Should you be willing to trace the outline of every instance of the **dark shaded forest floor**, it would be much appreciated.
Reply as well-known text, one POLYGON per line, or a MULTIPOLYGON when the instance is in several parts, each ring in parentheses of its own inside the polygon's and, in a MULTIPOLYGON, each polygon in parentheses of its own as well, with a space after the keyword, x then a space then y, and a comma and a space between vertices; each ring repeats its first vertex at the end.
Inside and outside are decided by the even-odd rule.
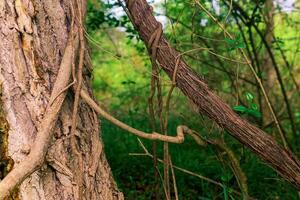
MULTIPOLYGON (((173 164, 177 166, 224 184, 226 187, 221 187, 208 182, 197 177, 186 174, 175 169, 177 185, 180 199, 192 200, 221 199, 243 199, 238 195, 232 192, 233 190, 240 191, 237 182, 229 166, 221 161, 213 148, 201 148, 188 137, 183 145, 170 145, 170 150, 172 158, 173 164)), ((115 178, 120 189, 128 200, 142 200, 153 199, 155 182, 154 181, 153 162, 150 157, 129 155, 132 153, 144 153, 136 137, 129 134, 105 121, 102 121, 102 133, 107 157, 115 178)), ((237 151, 244 151, 243 156, 239 158, 242 167, 248 178, 249 193, 253 198, 262 199, 284 199, 288 200, 299 199, 297 192, 290 184, 285 181, 270 168, 259 160, 255 155, 244 148, 238 142, 229 144, 231 148, 237 151)), ((122 120, 138 128, 144 129, 148 122, 144 119, 127 118, 122 120)), ((151 142, 142 140, 143 142, 151 153, 151 142)), ((162 159, 162 144, 160 143, 158 147, 159 150, 158 157, 162 159)), ((161 187, 160 195, 163 195, 162 185, 160 179, 160 189, 161 187)), ((176 126, 176 121, 171 121, 174 126, 176 126)), ((162 174, 162 165, 159 164, 160 170, 162 174)))

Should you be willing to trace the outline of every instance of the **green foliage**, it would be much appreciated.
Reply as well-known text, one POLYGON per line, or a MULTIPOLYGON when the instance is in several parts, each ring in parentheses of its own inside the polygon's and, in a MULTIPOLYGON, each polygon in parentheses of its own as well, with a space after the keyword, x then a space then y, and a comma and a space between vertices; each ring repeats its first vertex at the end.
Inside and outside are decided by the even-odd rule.
POLYGON ((249 92, 246 92, 246 97, 249 102, 252 102, 254 100, 254 96, 249 92))
POLYGON ((232 39, 224 37, 226 38, 224 39, 225 41, 229 46, 229 51, 235 50, 240 48, 241 49, 245 48, 245 44, 244 41, 242 41, 240 37, 239 35, 236 39, 232 39))
POLYGON ((104 10, 98 9, 96 8, 94 4, 90 3, 87 4, 87 9, 86 24, 89 30, 96 30, 100 28, 102 24, 106 22, 107 20, 106 15, 104 10))
POLYGON ((234 110, 242 113, 247 111, 247 108, 245 106, 239 105, 238 106, 234 106, 233 109, 234 110))
POLYGON ((241 105, 233 106, 233 110, 238 112, 244 114, 258 118, 261 118, 262 116, 262 114, 258 111, 258 107, 256 103, 254 103, 254 96, 250 92, 246 92, 245 96, 246 96, 247 101, 248 105, 248 107, 241 105))

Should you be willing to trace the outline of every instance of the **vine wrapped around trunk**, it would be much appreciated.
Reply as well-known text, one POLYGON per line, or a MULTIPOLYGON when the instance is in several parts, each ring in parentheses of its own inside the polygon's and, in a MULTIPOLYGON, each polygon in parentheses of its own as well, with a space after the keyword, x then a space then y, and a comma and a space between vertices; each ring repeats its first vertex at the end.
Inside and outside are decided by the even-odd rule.
MULTIPOLYGON (((94 112, 86 103, 79 101, 75 134, 79 152, 82 156, 82 167, 83 173, 78 173, 78 165, 74 162, 75 156, 71 151, 70 132, 74 98, 72 91, 62 89, 70 82, 71 64, 77 65, 77 57, 76 44, 71 50, 68 43, 74 24, 74 38, 78 37, 81 26, 74 18, 79 16, 79 4, 85 7, 85 1, 79 0, 62 1, 54 0, 35 1, 27 0, 0 0, 0 65, 1 101, 4 117, 1 113, 0 129, 3 121, 7 122, 8 131, 7 136, 0 138, 1 147, 0 154, 6 156, 4 164, 5 173, 0 172, 0 199, 4 198, 18 186, 11 198, 24 200, 59 199, 63 200, 92 199, 118 200, 123 199, 123 195, 118 190, 112 176, 111 171, 104 154, 102 142, 99 136, 99 124, 97 116, 94 112), (83 184, 83 192, 80 197, 78 190, 80 180, 83 184), (61 71, 68 72, 60 76, 61 71), (81 174, 78 178, 75 174, 81 174)), ((89 82, 90 75, 85 65, 86 72, 83 76, 83 87, 91 93, 89 82)))

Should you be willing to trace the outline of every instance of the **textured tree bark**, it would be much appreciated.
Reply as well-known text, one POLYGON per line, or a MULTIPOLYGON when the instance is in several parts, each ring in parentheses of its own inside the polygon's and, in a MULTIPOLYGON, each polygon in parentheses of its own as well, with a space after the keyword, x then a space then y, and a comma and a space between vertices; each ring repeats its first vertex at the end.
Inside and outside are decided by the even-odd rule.
MULTIPOLYGON (((213 120, 222 128, 226 130, 234 137, 249 148, 256 154, 296 187, 298 189, 300 189, 300 166, 299 162, 295 156, 277 144, 275 140, 260 129, 252 125, 248 122, 237 115, 233 110, 208 88, 207 84, 186 64, 182 58, 180 58, 176 79, 177 86, 189 99, 193 101, 199 110, 200 113, 207 116, 213 120)), ((145 0, 127 0, 126 3, 134 25, 147 46, 149 46, 149 41, 151 36, 158 27, 158 23, 152 14, 152 10, 145 0)), ((180 54, 175 49, 171 47, 167 40, 162 36, 158 42, 157 59, 160 65, 171 79, 176 65, 176 60, 180 54)))
MULTIPOLYGON (((71 24, 71 1, 59 0, 0 0, 0 82, 1 86, 0 117, 0 180, 15 166, 22 162, 29 152, 38 132, 40 123, 43 118, 56 77, 67 42, 71 24)), ((80 152, 83 158, 83 171, 81 179, 83 183, 83 196, 78 197, 78 185, 76 184, 78 167, 74 163, 75 156, 71 154, 70 134, 74 95, 70 90, 65 100, 56 125, 52 141, 46 157, 46 161, 41 169, 32 174, 14 192, 11 197, 24 200, 59 199, 101 199, 105 200, 116 199, 123 199, 123 195, 118 190, 112 176, 111 171, 104 154, 102 142, 98 135, 99 131, 99 123, 96 115, 90 107, 80 100, 79 106, 76 137, 80 152)), ((83 87, 88 89, 91 95, 89 80, 89 71, 85 70, 83 87)))

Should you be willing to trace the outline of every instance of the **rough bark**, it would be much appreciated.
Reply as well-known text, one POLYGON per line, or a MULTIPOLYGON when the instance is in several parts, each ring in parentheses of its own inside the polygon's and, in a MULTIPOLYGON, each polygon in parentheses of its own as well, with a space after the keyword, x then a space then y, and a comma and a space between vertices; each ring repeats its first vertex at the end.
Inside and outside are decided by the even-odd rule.
MULTIPOLYGON (((296 157, 276 143, 276 141, 270 136, 260 129, 252 125, 248 122, 240 117, 225 103, 216 95, 210 90, 204 80, 199 76, 180 58, 176 79, 177 87, 191 100, 195 103, 200 113, 207 116, 213 120, 222 128, 226 130, 234 137, 243 144, 249 148, 263 160, 272 167, 280 174, 290 182, 298 189, 300 189, 300 164, 296 157)), ((158 23, 152 14, 152 10, 145 0, 127 0, 126 3, 134 25, 147 46, 149 46, 149 41, 151 36, 158 27, 158 23)), ((167 40, 162 36, 158 42, 157 59, 160 65, 170 78, 172 78, 177 59, 180 54, 175 49, 171 47, 167 40)))
MULTIPOLYGON (((67 42, 71 24, 71 14, 70 1, 48 0, 41 1, 21 0, 0 0, 0 81, 2 89, 1 102, 3 109, 0 124, 6 128, 0 130, 0 163, 0 179, 10 170, 12 165, 16 166, 23 161, 28 154, 35 139, 40 123, 43 118, 56 77, 67 42)), ((103 144, 98 135, 99 131, 99 123, 96 115, 91 108, 81 101, 79 105, 76 135, 78 145, 83 158, 83 174, 80 178, 83 183, 83 197, 78 197, 78 189, 74 175, 78 169, 73 160, 75 156, 71 154, 70 134, 74 95, 70 90, 62 107, 54 132, 54 136, 47 154, 47 158, 42 168, 34 173, 22 183, 14 193, 14 198, 35 200, 46 199, 123 199, 123 195, 118 191, 103 151, 103 144)), ((84 76, 84 88, 88 88, 91 94, 88 82, 89 76, 86 69, 84 76)))

